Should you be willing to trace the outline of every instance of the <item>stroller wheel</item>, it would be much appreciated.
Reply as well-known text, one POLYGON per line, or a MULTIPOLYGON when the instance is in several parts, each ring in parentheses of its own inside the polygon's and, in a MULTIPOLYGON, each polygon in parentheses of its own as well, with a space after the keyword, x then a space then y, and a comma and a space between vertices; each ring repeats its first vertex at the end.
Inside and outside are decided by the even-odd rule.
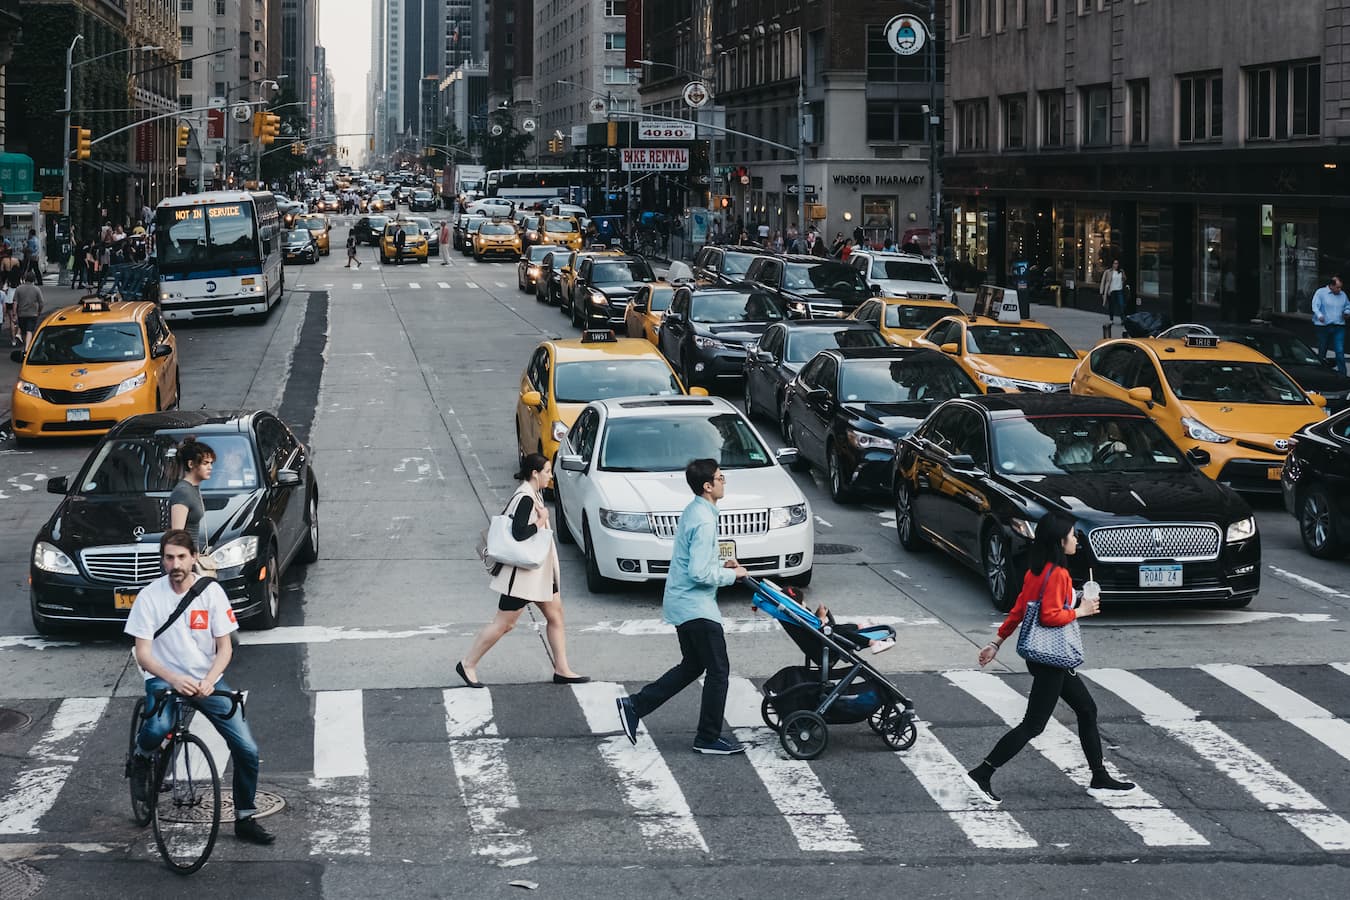
POLYGON ((885 720, 881 734, 888 747, 893 750, 900 751, 909 749, 915 742, 917 738, 917 728, 912 714, 907 712, 893 715, 885 720))
POLYGON ((774 706, 770 697, 766 696, 762 699, 761 708, 761 716, 766 725, 775 731, 781 731, 782 725, 782 720, 774 706))
POLYGON ((891 716, 895 714, 895 708, 888 704, 881 707, 869 717, 867 721, 870 728, 878 735, 885 735, 886 722, 891 716))
POLYGON ((829 736, 828 727, 824 719, 813 711, 807 710, 800 710, 789 715, 783 724, 780 734, 780 740, 785 751, 792 757, 799 760, 811 760, 822 754, 828 744, 829 736))

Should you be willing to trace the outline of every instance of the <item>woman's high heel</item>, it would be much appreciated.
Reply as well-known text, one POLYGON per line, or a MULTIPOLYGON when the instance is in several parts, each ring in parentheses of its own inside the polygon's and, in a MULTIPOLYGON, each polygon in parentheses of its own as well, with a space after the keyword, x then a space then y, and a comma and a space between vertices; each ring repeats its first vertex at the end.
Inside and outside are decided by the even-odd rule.
POLYGON ((461 662, 456 663, 455 671, 468 687, 481 689, 487 687, 483 683, 470 679, 467 675, 461 662))

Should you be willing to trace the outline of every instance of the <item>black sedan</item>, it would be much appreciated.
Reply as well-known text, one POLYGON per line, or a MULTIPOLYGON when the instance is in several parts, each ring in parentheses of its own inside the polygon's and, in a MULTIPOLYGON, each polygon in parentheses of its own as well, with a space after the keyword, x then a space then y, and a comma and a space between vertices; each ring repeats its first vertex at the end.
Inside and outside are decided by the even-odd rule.
POLYGON ((720 379, 742 377, 748 346, 756 343, 765 329, 771 324, 786 319, 774 296, 753 286, 744 284, 724 287, 706 286, 682 286, 676 289, 658 332, 658 348, 677 370, 686 387, 707 386, 720 379))
POLYGON ((378 247, 385 228, 391 219, 388 215, 370 215, 361 217, 353 224, 352 229, 358 242, 378 247))
POLYGON ((1282 469, 1281 486, 1286 509, 1298 518, 1302 540, 1307 551, 1314 556, 1324 558, 1343 556, 1350 548, 1350 410, 1344 410, 1329 419, 1303 427, 1289 440, 1292 447, 1282 469))
POLYGON ((896 443, 915 430, 938 404, 953 398, 980 396, 980 388, 951 357, 931 349, 885 348, 829 349, 818 352, 787 387, 782 420, 787 443, 797 448, 799 469, 814 465, 826 472, 832 499, 845 503, 861 492, 890 498, 896 443))
POLYGON ((307 229, 291 229, 284 233, 281 244, 284 263, 316 263, 319 256, 319 250, 311 232, 307 229))
POLYGON ((747 356, 744 366, 744 404, 747 416, 753 419, 758 412, 770 413, 781 429, 783 405, 787 387, 806 363, 820 350, 837 347, 885 347, 886 342, 877 329, 865 322, 830 319, 817 320, 804 319, 780 321, 766 328, 756 346, 747 356))
POLYGON ((37 535, 30 559, 30 606, 35 629, 46 635, 68 625, 124 622, 140 588, 162 574, 158 543, 170 520, 169 494, 181 476, 175 449, 189 436, 209 446, 216 456, 211 478, 200 485, 206 510, 204 524, 221 583, 239 620, 261 629, 278 624, 282 576, 293 559, 311 563, 318 558, 318 487, 307 448, 279 418, 268 412, 173 412, 136 415, 117 424, 95 447, 73 480, 63 476, 48 480, 48 491, 65 496, 37 535))
POLYGON ((901 544, 912 552, 932 544, 984 575, 995 608, 1010 610, 1020 590, 1027 551, 1040 518, 1055 508, 1076 518, 1079 550, 1068 562, 1075 584, 1094 576, 1104 601, 1176 601, 1228 607, 1246 606, 1260 585, 1260 539, 1251 509, 1234 490, 1209 478, 1141 411, 1115 400, 1056 394, 1018 393, 947 401, 898 446, 894 475, 896 523, 901 544))
POLYGON ((1332 361, 1318 358, 1316 352, 1305 342, 1292 332, 1261 321, 1248 323, 1216 323, 1175 325, 1159 336, 1179 338, 1189 334, 1213 334, 1225 340, 1243 344, 1258 351, 1274 362, 1306 392, 1319 394, 1326 398, 1328 411, 1335 412, 1350 406, 1350 377, 1342 375, 1336 370, 1332 361))
POLYGON ((628 303, 641 287, 657 279, 649 263, 640 256, 601 256, 584 258, 580 261, 571 307, 572 322, 583 329, 613 327, 622 332, 626 326, 624 320, 628 303))
POLYGON ((556 245, 544 244, 532 244, 523 252, 517 264, 518 273, 518 289, 524 292, 536 293, 536 299, 543 303, 543 298, 539 297, 536 290, 542 271, 541 264, 548 253, 565 249, 556 245))
POLYGON ((563 272, 569 265, 573 251, 564 247, 550 245, 551 249, 544 254, 539 264, 539 271, 535 282, 536 300, 556 306, 561 304, 561 280, 563 272))
POLYGON ((427 212, 436 211, 438 207, 436 199, 432 191, 426 190, 414 190, 408 202, 410 212, 427 212))

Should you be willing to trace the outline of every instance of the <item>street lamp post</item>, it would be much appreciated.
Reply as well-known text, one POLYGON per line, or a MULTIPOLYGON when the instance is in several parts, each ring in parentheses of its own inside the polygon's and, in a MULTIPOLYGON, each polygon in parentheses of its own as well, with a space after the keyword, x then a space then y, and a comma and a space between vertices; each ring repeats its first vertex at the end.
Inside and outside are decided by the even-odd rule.
MULTIPOLYGON (((612 121, 614 112, 614 95, 612 91, 600 92, 568 80, 559 79, 555 83, 579 89, 605 100, 605 116, 606 122, 612 121)), ((609 196, 611 189, 611 170, 608 143, 607 139, 606 144, 605 191, 602 203, 602 209, 607 212, 608 208, 609 196)))
POLYGON ((276 79, 265 78, 252 80, 227 89, 224 96, 224 139, 225 149, 221 174, 222 184, 228 180, 230 174, 228 170, 229 160, 232 150, 230 144, 232 112, 230 108, 230 98, 238 92, 254 85, 262 86, 270 84, 274 90, 279 90, 279 80, 290 78, 287 74, 279 74, 276 79))

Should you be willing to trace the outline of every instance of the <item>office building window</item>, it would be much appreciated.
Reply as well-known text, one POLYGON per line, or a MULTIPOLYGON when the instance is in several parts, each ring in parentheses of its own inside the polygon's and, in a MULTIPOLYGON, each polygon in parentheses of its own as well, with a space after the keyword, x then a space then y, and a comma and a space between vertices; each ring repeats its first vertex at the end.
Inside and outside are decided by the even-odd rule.
POLYGON ((624 50, 626 47, 626 33, 618 32, 620 33, 605 33, 605 48, 607 51, 618 50, 624 50))
POLYGON ((1178 141, 1182 143, 1211 141, 1221 139, 1223 131, 1223 95, 1222 76, 1217 73, 1182 76, 1178 80, 1178 114, 1177 129, 1178 141))
POLYGON ((1044 0, 1045 16, 1045 21, 1049 23, 1057 21, 1059 14, 1059 0, 1044 0))
POLYGON ((190 95, 180 95, 178 99, 178 103, 180 110, 186 110, 191 109, 195 106, 193 96, 189 94, 190 95))
POLYGON ((183 60, 180 64, 180 73, 179 77, 185 79, 191 79, 193 76, 193 60, 183 60))
POLYGON ((604 83, 611 85, 622 85, 631 83, 631 77, 629 71, 622 66, 605 66, 603 70, 603 75, 604 83))
POLYGON ((185 46, 190 46, 193 42, 193 26, 180 26, 180 43, 185 46))
POLYGON ((216 0, 215 6, 216 10, 216 16, 221 17, 226 16, 227 5, 226 0, 216 0))
POLYGON ((193 0, 180 0, 180 12, 192 12, 194 7, 193 0))
POLYGON ((955 37, 961 38, 970 36, 972 29, 974 17, 974 6, 975 0, 953 0, 953 13, 955 21, 955 37))
POLYGON ((1282 140, 1320 135, 1321 101, 1320 62, 1304 62, 1265 67, 1246 71, 1247 109, 1247 140, 1282 140))
MULTIPOLYGON (((868 25, 866 35, 866 56, 867 76, 868 82, 895 83, 926 83, 928 76, 928 50, 909 56, 897 55, 890 47, 886 39, 884 25, 868 25)), ((938 33, 936 68, 940 80, 945 64, 945 53, 943 31, 939 26, 938 33)), ((783 77, 795 77, 795 46, 787 51, 792 54, 787 65, 794 70, 783 77)))
POLYGON ((1129 103, 1129 140, 1131 145, 1147 145, 1149 138, 1149 83, 1147 79, 1140 79, 1127 82, 1129 103))
POLYGON ((1062 148, 1064 141, 1063 117, 1064 113, 1064 95, 1059 90, 1040 93, 1039 102, 1041 148, 1062 148))
POLYGON ((866 138, 869 143, 920 143, 925 139, 924 120, 921 103, 915 102, 881 101, 868 101, 867 106, 867 129, 866 138))
POLYGON ((1081 89, 1080 93, 1082 130, 1081 136, 1082 146, 1101 147, 1110 146, 1111 97, 1111 89, 1109 85, 1096 85, 1081 89))
POLYGON ((984 99, 960 102, 956 104, 958 123, 958 150, 963 151, 978 151, 987 149, 988 121, 988 101, 984 99))
POLYGON ((604 13, 606 17, 622 17, 626 16, 626 0, 605 0, 604 7, 604 13))
POLYGON ((1026 96, 1021 94, 1001 98, 1001 104, 1003 139, 1003 148, 1009 150, 1023 150, 1026 146, 1026 96))

